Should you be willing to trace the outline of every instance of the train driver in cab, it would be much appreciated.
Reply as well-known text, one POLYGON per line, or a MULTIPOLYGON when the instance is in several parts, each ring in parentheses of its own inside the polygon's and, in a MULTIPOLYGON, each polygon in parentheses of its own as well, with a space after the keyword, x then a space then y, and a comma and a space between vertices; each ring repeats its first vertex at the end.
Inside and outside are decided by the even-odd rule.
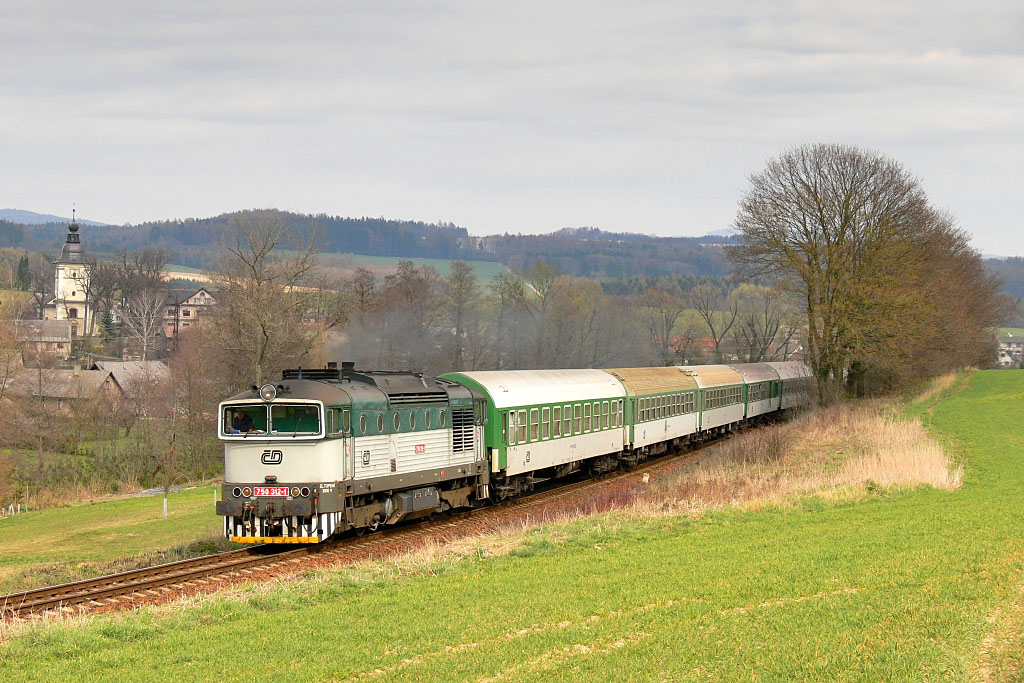
POLYGON ((250 433, 255 431, 252 417, 248 413, 241 411, 235 411, 234 417, 232 423, 232 433, 250 433))

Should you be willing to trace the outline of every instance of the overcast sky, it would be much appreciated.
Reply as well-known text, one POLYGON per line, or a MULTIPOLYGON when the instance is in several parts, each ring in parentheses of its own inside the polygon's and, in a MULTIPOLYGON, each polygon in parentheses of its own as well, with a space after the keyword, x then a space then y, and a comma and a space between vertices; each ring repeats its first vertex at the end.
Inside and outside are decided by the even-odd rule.
POLYGON ((112 223, 208 216, 242 208, 273 207, 302 212, 454 222, 477 234, 550 231, 571 225, 664 235, 698 235, 731 225, 749 175, 790 146, 815 141, 859 144, 897 159, 921 179, 934 204, 952 212, 985 253, 1024 255, 1022 160, 1024 153, 1024 7, 1020 0, 965 2, 944 1, 772 2, 439 1, 197 2, 3 0, 0 14, 0 207, 67 215, 76 202, 80 217, 112 223))

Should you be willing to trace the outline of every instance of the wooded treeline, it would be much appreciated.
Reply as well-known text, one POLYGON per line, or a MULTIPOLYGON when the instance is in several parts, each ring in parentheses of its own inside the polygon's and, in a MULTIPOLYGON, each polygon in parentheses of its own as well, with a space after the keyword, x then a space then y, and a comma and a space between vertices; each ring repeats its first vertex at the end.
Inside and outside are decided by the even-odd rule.
MULTIPOLYGON (((565 273, 587 277, 616 278, 641 274, 656 276, 680 274, 721 276, 729 272, 721 249, 703 246, 709 243, 728 242, 728 238, 712 237, 693 238, 611 233, 589 228, 565 229, 549 235, 504 234, 478 238, 469 236, 465 228, 452 225, 370 218, 346 218, 324 215, 308 215, 272 210, 281 221, 302 232, 317 232, 319 248, 324 252, 410 258, 416 257, 500 262, 513 270, 524 271, 539 261, 555 264, 565 273)), ((237 212, 210 218, 167 221, 120 226, 88 226, 82 231, 90 252, 111 254, 123 250, 134 251, 149 247, 165 249, 171 262, 198 268, 213 268, 220 257, 221 238, 235 219, 253 212, 237 212)), ((61 224, 23 225, 0 221, 0 247, 18 247, 33 251, 47 252, 56 249, 66 226, 61 224)))

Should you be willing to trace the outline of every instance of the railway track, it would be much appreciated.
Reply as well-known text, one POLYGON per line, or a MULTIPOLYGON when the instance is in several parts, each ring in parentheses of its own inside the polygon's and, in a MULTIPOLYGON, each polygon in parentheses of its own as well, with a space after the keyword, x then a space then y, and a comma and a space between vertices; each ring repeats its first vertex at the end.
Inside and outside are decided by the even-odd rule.
POLYGON ((586 494, 627 478, 652 473, 700 456, 699 449, 665 456, 646 462, 632 470, 614 472, 595 479, 588 479, 534 493, 526 497, 487 507, 451 513, 445 517, 412 525, 387 528, 364 537, 347 537, 317 545, 285 550, 278 546, 256 546, 69 583, 0 596, 0 618, 7 619, 57 610, 92 611, 119 609, 152 602, 161 602, 184 593, 194 593, 226 583, 257 579, 309 568, 314 555, 316 566, 390 555, 420 546, 427 540, 441 542, 498 529, 512 521, 528 519, 535 521, 545 519, 552 509, 578 497, 581 507, 586 507, 586 494))

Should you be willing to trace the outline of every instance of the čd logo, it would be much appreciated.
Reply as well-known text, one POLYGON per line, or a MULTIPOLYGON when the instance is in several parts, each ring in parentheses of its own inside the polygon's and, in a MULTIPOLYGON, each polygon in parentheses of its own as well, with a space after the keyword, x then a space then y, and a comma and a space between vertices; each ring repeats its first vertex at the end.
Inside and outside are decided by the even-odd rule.
POLYGON ((283 452, 280 450, 268 450, 263 451, 261 459, 262 463, 272 465, 281 464, 283 457, 283 452))

